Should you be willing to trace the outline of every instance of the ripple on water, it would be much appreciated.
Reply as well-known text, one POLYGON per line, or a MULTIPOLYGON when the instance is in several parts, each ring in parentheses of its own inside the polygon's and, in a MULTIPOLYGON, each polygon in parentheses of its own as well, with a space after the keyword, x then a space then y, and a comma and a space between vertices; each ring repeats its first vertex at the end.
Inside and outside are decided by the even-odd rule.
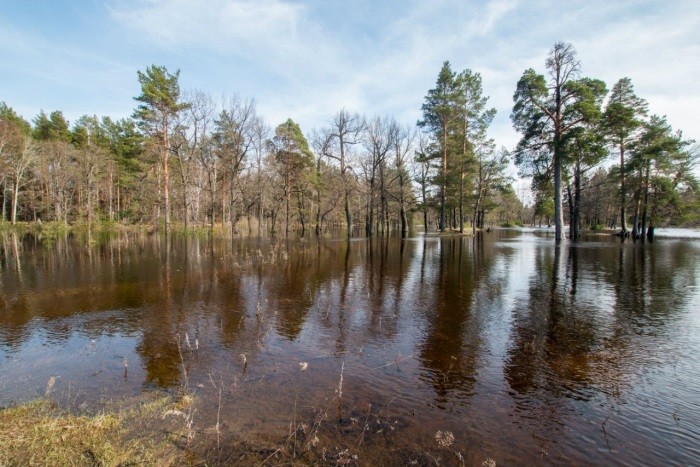
POLYGON ((662 238, 653 244, 623 243, 613 237, 589 237, 556 248, 547 232, 493 231, 479 240, 437 237, 380 241, 290 243, 284 257, 279 246, 239 243, 177 245, 168 259, 155 241, 122 246, 112 262, 101 261, 99 255, 84 255, 84 247, 68 246, 53 259, 51 250, 39 251, 50 263, 27 261, 23 272, 43 281, 19 281, 15 270, 4 270, 0 291, 6 307, 0 319, 0 403, 42 394, 49 376, 57 376, 55 398, 79 392, 81 401, 141 392, 146 388, 171 391, 184 381, 176 336, 180 336, 191 387, 197 388, 202 423, 215 423, 218 396, 209 382, 212 375, 232 389, 224 398, 226 423, 254 439, 286 438, 292 416, 311 423, 319 416, 340 442, 344 433, 357 442, 363 417, 373 419, 380 434, 364 433, 365 459, 386 460, 382 452, 440 453, 435 432, 454 434, 453 450, 465 453, 476 466, 489 456, 499 464, 696 465, 700 463, 700 313, 698 243, 662 238), (7 301, 10 295, 24 297, 22 301, 7 301))

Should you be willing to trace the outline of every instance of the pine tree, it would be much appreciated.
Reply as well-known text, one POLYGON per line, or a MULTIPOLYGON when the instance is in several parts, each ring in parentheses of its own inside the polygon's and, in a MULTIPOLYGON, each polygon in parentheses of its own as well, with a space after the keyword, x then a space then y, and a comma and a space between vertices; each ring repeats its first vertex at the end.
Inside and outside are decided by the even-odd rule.
POLYGON ((647 104, 645 100, 636 96, 630 78, 622 78, 613 86, 609 100, 605 110, 603 121, 603 127, 611 143, 619 152, 620 165, 619 169, 620 187, 620 222, 622 235, 627 233, 626 218, 627 188, 627 174, 625 157, 627 152, 635 140, 639 129, 643 122, 642 118, 647 114, 647 104))
POLYGON ((449 62, 445 61, 439 73, 435 88, 429 90, 422 107, 423 119, 418 122, 419 127, 427 129, 438 143, 441 161, 439 180, 440 186, 440 212, 439 231, 444 232, 446 228, 446 207, 448 172, 448 160, 454 151, 450 147, 450 135, 454 130, 454 125, 459 117, 459 104, 462 93, 457 77, 452 70, 449 62))
POLYGON ((137 121, 140 128, 153 138, 157 143, 163 175, 163 196, 165 216, 165 234, 169 235, 170 229, 169 174, 169 156, 170 152, 169 129, 172 120, 180 111, 186 109, 188 104, 180 102, 179 69, 173 74, 169 73, 166 67, 153 65, 147 68, 145 74, 138 70, 138 77, 142 93, 133 99, 141 103, 136 109, 133 116, 137 121))
POLYGON ((578 80, 580 65, 572 45, 557 42, 546 61, 549 79, 531 69, 525 71, 519 81, 514 96, 514 105, 511 117, 515 129, 523 134, 516 150, 516 162, 521 164, 534 154, 537 158, 544 154, 548 156, 554 181, 554 198, 555 238, 557 242, 563 240, 562 180, 565 161, 565 139, 568 133, 584 123, 594 121, 600 116, 600 107, 596 99, 595 80, 578 80))

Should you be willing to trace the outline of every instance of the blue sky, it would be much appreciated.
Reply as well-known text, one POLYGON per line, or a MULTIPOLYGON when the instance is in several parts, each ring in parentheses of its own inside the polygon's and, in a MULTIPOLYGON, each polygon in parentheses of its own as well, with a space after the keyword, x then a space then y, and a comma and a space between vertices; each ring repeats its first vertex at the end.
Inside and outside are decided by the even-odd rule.
POLYGON ((514 88, 523 71, 530 67, 544 73, 544 60, 555 41, 571 42, 578 51, 584 76, 602 79, 611 87, 620 77, 630 76, 638 95, 649 100, 650 112, 668 116, 669 122, 688 137, 700 140, 700 95, 696 82, 700 77, 700 1, 622 0, 608 1, 501 0, 481 1, 399 0, 257 0, 2 0, 0 11, 0 98, 30 120, 40 111, 61 110, 71 122, 84 113, 117 118, 130 116, 136 104, 132 98, 140 93, 136 72, 154 64, 181 70, 181 88, 203 90, 217 99, 235 94, 256 99, 259 111, 274 126, 291 117, 307 132, 325 125, 330 115, 343 107, 369 116, 389 114, 410 125, 420 118, 420 107, 427 90, 433 87, 443 60, 449 60, 456 72, 468 68, 482 74, 484 90, 498 113, 490 132, 498 144, 512 149, 518 138, 509 121, 514 88))

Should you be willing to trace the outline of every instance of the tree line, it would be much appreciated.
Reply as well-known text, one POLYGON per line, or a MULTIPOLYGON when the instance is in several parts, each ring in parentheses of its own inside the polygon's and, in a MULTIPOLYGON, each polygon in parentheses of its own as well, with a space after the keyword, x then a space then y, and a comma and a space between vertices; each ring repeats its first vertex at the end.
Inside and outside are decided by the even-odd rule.
POLYGON ((272 128, 258 111, 255 100, 234 96, 218 102, 201 90, 180 90, 179 73, 154 65, 136 74, 141 87, 132 116, 115 121, 109 117, 81 116, 71 125, 60 111, 40 112, 30 123, 5 103, 0 101, 0 195, 3 221, 52 221, 64 224, 107 222, 155 225, 169 234, 172 220, 185 231, 195 228, 219 229, 228 235, 321 234, 330 228, 344 228, 348 235, 386 236, 395 231, 405 237, 417 222, 427 230, 464 232, 468 223, 473 232, 489 223, 523 223, 554 219, 557 240, 562 238, 565 205, 574 239, 580 226, 620 227, 624 235, 631 220, 632 236, 653 224, 695 222, 698 210, 698 185, 693 173, 698 148, 669 127, 664 117, 646 117, 647 102, 635 96, 629 78, 618 81, 606 101, 607 90, 604 82, 582 77, 573 46, 557 42, 546 62, 547 77, 528 69, 517 84, 511 118, 522 139, 513 151, 498 147, 487 131, 497 111, 488 106, 480 74, 468 69, 456 73, 446 61, 439 72, 435 87, 427 92, 417 125, 402 125, 390 116, 365 117, 342 108, 330 116, 323 126, 305 134, 292 118, 272 128), (523 207, 506 172, 511 158, 532 182, 533 206, 523 207), (601 166, 613 153, 619 158, 619 165, 601 166))
MULTIPOLYGON (((330 227, 344 227, 348 235, 385 236, 393 232, 406 236, 414 223, 415 212, 422 211, 426 231, 435 222, 436 172, 431 154, 431 134, 419 132, 415 126, 401 125, 391 116, 365 117, 342 108, 330 117, 325 126, 305 134, 291 118, 272 129, 258 112, 255 100, 234 96, 219 102, 203 91, 180 91, 179 71, 171 73, 164 67, 154 65, 137 74, 141 88, 132 117, 115 121, 108 117, 82 116, 71 125, 60 111, 42 112, 29 123, 5 103, 0 104, 2 218, 14 224, 19 221, 57 221, 63 223, 110 221, 126 223, 152 223, 170 233, 171 219, 186 229, 205 226, 212 231, 220 225, 230 234, 262 235, 269 233, 321 234, 330 227)), ((496 196, 480 193, 480 212, 482 216, 499 204, 496 196)), ((460 214, 473 185, 465 170, 462 182, 460 214)), ((497 189, 483 181, 484 189, 510 193, 510 204, 519 204, 512 189, 501 182, 497 189)))

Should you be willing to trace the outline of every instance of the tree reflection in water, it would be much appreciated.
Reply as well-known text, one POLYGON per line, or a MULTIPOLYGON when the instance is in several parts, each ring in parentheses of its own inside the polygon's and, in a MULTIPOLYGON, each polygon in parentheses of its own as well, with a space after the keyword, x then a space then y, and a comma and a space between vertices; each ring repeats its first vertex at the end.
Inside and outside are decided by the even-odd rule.
POLYGON ((700 249, 696 242, 660 239, 648 245, 599 236, 560 245, 538 235, 496 231, 471 237, 432 236, 404 239, 295 241, 259 240, 213 241, 209 239, 172 237, 170 246, 156 237, 123 238, 88 248, 69 239, 55 239, 49 248, 35 238, 3 237, 0 243, 0 379, 5 403, 41 390, 50 376, 59 375, 55 394, 61 394, 61 385, 79 387, 86 399, 156 389, 174 390, 184 384, 184 370, 205 406, 197 413, 204 423, 213 416, 210 374, 224 383, 222 422, 250 433, 284 433, 293 417, 289 402, 290 387, 300 381, 299 362, 309 362, 298 390, 297 418, 307 420, 336 409, 332 400, 343 368, 342 427, 371 414, 394 425, 375 447, 387 451, 434 444, 436 431, 454 433, 454 444, 474 463, 491 456, 505 464, 538 462, 545 451, 551 461, 614 463, 622 450, 627 461, 657 462, 663 457, 693 464, 692 444, 700 442, 700 419, 696 383, 700 375, 700 324, 692 312, 700 303, 697 290, 700 249), (177 343, 199 347, 196 351, 186 348, 184 369, 177 343), (123 358, 129 361, 128 380, 124 381, 123 358))

